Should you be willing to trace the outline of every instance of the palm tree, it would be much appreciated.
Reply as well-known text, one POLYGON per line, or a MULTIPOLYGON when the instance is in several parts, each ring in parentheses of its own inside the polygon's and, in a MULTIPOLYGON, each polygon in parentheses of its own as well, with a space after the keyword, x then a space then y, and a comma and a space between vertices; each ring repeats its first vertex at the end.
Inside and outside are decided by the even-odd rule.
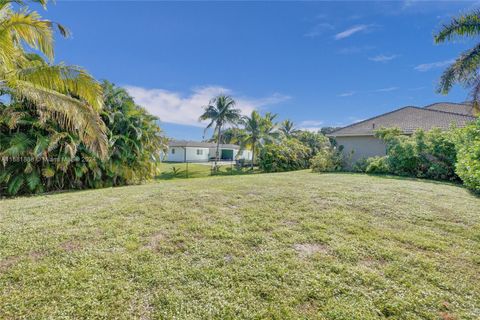
POLYGON ((275 141, 278 137, 278 130, 276 130, 276 125, 272 122, 277 116, 268 112, 263 118, 257 111, 253 111, 250 116, 243 117, 243 122, 245 133, 241 138, 241 142, 242 148, 249 147, 252 151, 252 156, 251 169, 253 170, 256 152, 259 146, 275 141))
MULTIPOLYGON (((460 83, 467 87, 471 88, 471 92, 474 108, 477 112, 479 111, 480 89, 480 78, 478 71, 480 64, 480 43, 477 43, 474 47, 464 52, 444 71, 437 91, 443 94, 447 94, 455 83, 460 83)), ((455 18, 448 24, 444 25, 438 33, 434 36, 434 40, 437 44, 452 40, 458 37, 471 37, 480 35, 480 10, 476 10, 472 12, 455 18)))
MULTIPOLYGON (((102 93, 100 84, 93 79, 85 70, 77 66, 51 65, 54 56, 53 43, 53 29, 55 25, 63 36, 68 36, 68 32, 63 26, 41 18, 37 12, 23 8, 18 12, 13 10, 12 3, 24 4, 20 1, 1 0, 0 5, 0 97, 4 95, 17 102, 27 101, 43 116, 55 120, 63 128, 79 136, 86 147, 101 157, 107 157, 107 142, 105 133, 106 129, 98 112, 102 107, 102 93), (46 57, 47 61, 42 60, 41 55, 26 53, 23 46, 25 44, 38 51, 46 57)), ((45 6, 46 0, 37 1, 45 6)))
POLYGON ((286 137, 291 137, 298 133, 300 131, 296 129, 294 124, 292 121, 287 119, 282 122, 279 129, 283 134, 286 137))
POLYGON ((217 163, 219 159, 219 151, 220 143, 222 139, 222 127, 229 124, 235 126, 241 121, 241 114, 240 110, 235 108, 236 102, 229 96, 223 95, 219 95, 211 100, 208 105, 204 106, 204 113, 200 116, 199 121, 211 120, 205 129, 205 131, 214 126, 214 133, 216 130, 217 137, 217 141, 215 161, 214 167, 217 169, 217 163))

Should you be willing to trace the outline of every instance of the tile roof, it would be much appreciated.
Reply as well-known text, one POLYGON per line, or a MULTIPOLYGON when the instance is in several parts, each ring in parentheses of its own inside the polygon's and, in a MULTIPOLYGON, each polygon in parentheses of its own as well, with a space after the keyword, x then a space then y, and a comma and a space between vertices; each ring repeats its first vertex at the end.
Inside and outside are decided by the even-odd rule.
MULTIPOLYGON (((204 142, 193 141, 185 140, 172 140, 168 143, 169 147, 187 147, 208 148, 216 148, 217 144, 216 143, 204 142)), ((231 144, 220 144, 220 148, 238 149, 241 148, 237 145, 231 144)))
POLYGON ((439 102, 441 103, 435 103, 424 107, 425 109, 441 111, 454 113, 472 116, 476 115, 474 113, 473 106, 470 102, 460 103, 439 102))
MULTIPOLYGON (((474 116, 450 112, 435 110, 428 108, 422 108, 411 106, 407 106, 369 119, 359 122, 350 125, 339 129, 327 135, 332 137, 341 136, 370 136, 375 134, 375 131, 383 127, 388 128, 396 127, 401 129, 406 134, 410 134, 418 129, 429 130, 435 128, 446 129, 450 128, 452 124, 458 127, 462 127, 476 119, 474 116)), ((446 103, 443 105, 448 107, 446 103)), ((429 107, 435 106, 431 104, 429 107)))

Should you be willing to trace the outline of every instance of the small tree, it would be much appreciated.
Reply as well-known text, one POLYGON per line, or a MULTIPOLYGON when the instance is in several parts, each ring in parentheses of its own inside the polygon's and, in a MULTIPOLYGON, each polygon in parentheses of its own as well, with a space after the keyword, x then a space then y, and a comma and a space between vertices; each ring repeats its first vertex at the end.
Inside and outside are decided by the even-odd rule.
POLYGON ((202 121, 206 120, 210 120, 210 121, 205 130, 207 130, 214 126, 214 131, 216 131, 217 137, 217 142, 215 160, 214 166, 217 171, 217 163, 219 159, 219 151, 220 143, 222 139, 222 127, 229 124, 236 126, 241 120, 241 115, 240 110, 235 108, 236 102, 229 96, 223 95, 219 95, 211 100, 209 104, 203 107, 205 112, 200 116, 199 120, 202 121))

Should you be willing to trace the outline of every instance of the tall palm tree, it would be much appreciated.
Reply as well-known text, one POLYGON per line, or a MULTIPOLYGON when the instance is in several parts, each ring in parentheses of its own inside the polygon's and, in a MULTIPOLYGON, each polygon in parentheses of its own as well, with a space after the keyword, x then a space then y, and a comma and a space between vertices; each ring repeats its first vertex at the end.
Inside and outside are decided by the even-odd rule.
POLYGON ((275 141, 278 137, 278 130, 276 130, 276 125, 272 122, 277 116, 268 112, 263 118, 257 111, 253 111, 250 116, 243 117, 244 132, 245 131, 244 135, 241 138, 241 142, 242 148, 249 147, 252 151, 252 156, 251 169, 253 170, 255 159, 256 152, 261 145, 275 141))
MULTIPOLYGON (((0 0, 0 96, 6 95, 13 101, 27 101, 43 116, 57 121, 60 126, 78 135, 86 147, 101 157, 107 157, 107 141, 105 133, 106 129, 101 119, 98 111, 102 108, 102 93, 100 84, 91 77, 85 70, 76 66, 56 65, 52 64, 54 56, 53 41, 54 26, 58 28, 63 36, 68 36, 68 32, 63 26, 41 18, 39 14, 24 7, 18 12, 13 9, 12 3, 19 3, 24 6, 23 1, 0 0), (46 62, 40 55, 25 53, 24 44, 37 51, 47 58, 46 62)), ((46 0, 37 1, 45 6, 46 0)))
POLYGON ((199 121, 211 120, 205 129, 205 131, 214 126, 214 133, 216 130, 217 137, 217 141, 215 161, 215 169, 217 169, 217 163, 219 159, 219 151, 220 143, 222 139, 222 127, 229 124, 235 126, 241 121, 241 113, 239 109, 235 108, 236 102, 230 96, 224 95, 219 95, 211 100, 208 105, 204 106, 204 113, 200 116, 199 121))
POLYGON ((296 129, 294 123, 290 120, 286 119, 288 120, 284 120, 280 125, 279 129, 283 134, 283 135, 287 137, 291 137, 298 133, 300 131, 296 129))
MULTIPOLYGON (((471 92, 474 108, 477 112, 479 111, 480 91, 480 75, 477 73, 480 66, 480 43, 477 43, 474 47, 464 52, 445 70, 441 78, 438 90, 439 93, 447 94, 455 83, 461 83, 466 87, 471 88, 471 92)), ((475 10, 470 13, 452 19, 450 23, 444 25, 438 33, 434 36, 434 40, 437 44, 452 40, 458 37, 474 37, 480 35, 480 10, 475 10)))

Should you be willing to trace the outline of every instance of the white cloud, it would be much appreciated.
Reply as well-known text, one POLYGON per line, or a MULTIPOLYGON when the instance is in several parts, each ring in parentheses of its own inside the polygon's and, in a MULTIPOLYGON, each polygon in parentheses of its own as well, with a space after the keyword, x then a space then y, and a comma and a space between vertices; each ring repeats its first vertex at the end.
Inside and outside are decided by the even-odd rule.
POLYGON ((432 69, 444 67, 448 65, 453 63, 456 60, 451 59, 451 60, 440 61, 438 62, 428 63, 417 65, 414 69, 421 72, 425 72, 430 70, 432 69))
POLYGON ((356 92, 354 91, 347 91, 349 92, 345 92, 338 95, 340 97, 346 97, 354 95, 356 92))
POLYGON ((358 26, 354 26, 348 29, 336 34, 334 38, 337 40, 343 39, 351 36, 358 32, 365 31, 370 27, 366 25, 356 25, 358 26))
POLYGON ((353 46, 340 49, 339 52, 341 54, 355 54, 371 50, 375 49, 375 46, 371 46, 367 45, 368 46, 353 46))
POLYGON ((298 126, 300 130, 315 132, 319 131, 321 129, 324 122, 320 120, 308 120, 300 122, 299 126, 298 126))
POLYGON ((311 30, 303 35, 306 37, 308 37, 313 38, 319 36, 326 31, 334 29, 334 27, 332 24, 328 23, 321 23, 316 25, 315 25, 311 30))
POLYGON ((372 91, 375 92, 389 92, 394 91, 399 89, 399 87, 385 87, 387 88, 382 88, 374 90, 372 91))
POLYGON ((376 62, 387 62, 392 60, 398 57, 399 56, 395 54, 391 55, 385 55, 381 54, 373 57, 370 57, 369 60, 376 62))
MULTIPOLYGON (((159 117, 161 121, 170 123, 203 127, 206 124, 197 120, 203 111, 202 106, 206 105, 212 98, 219 94, 226 94, 233 95, 233 91, 229 89, 218 86, 199 87, 192 90, 191 94, 187 95, 162 89, 148 89, 140 87, 126 85, 125 88, 134 98, 136 103, 144 107, 152 114, 159 117)), ((236 98, 237 106, 245 116, 246 115, 264 106, 275 104, 289 99, 291 97, 277 93, 264 98, 254 99, 242 97, 236 98)))

